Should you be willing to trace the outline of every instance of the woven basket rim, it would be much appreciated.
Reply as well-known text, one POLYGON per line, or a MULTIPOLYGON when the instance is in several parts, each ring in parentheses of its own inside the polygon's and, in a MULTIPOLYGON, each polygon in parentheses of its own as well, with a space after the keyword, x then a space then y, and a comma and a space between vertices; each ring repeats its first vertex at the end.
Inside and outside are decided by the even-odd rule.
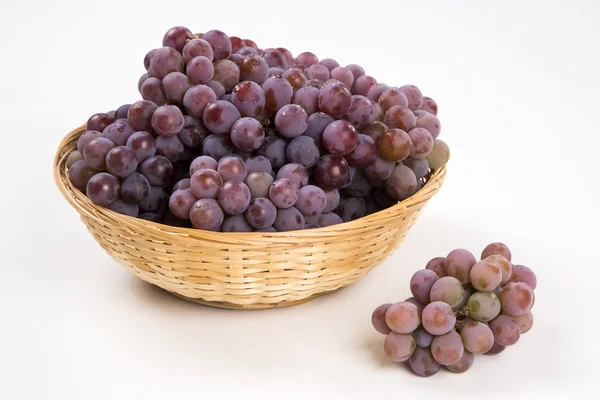
POLYGON ((370 222, 380 223, 384 214, 388 214, 390 219, 394 218, 395 212, 391 212, 417 207, 428 201, 430 197, 438 191, 445 177, 446 171, 446 165, 430 173, 429 179, 417 193, 391 207, 352 221, 334 225, 306 230, 300 230, 281 232, 217 232, 191 228, 176 227, 121 214, 104 207, 94 204, 89 198, 70 183, 67 172, 66 163, 67 156, 76 146, 76 138, 85 131, 85 124, 68 133, 60 142, 53 161, 53 173, 56 185, 65 199, 80 213, 101 223, 104 223, 96 214, 105 215, 108 219, 124 228, 129 227, 133 235, 136 229, 143 229, 152 228, 164 234, 172 234, 179 237, 193 237, 220 242, 267 238, 274 239, 289 239, 294 237, 319 236, 330 236, 333 232, 339 234, 345 231, 351 231, 355 233, 363 228, 367 229, 370 222))

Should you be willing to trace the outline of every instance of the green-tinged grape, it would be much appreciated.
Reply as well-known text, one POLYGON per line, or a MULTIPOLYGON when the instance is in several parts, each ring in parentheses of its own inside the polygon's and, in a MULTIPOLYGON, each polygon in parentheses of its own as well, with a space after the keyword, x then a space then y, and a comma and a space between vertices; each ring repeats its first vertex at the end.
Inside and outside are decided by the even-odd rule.
POLYGON ((100 172, 90 166, 83 160, 78 160, 70 167, 68 172, 69 180, 71 184, 81 191, 85 193, 87 184, 91 177, 100 172))
POLYGON ((520 333, 520 328, 516 321, 512 317, 505 315, 499 315, 494 319, 490 322, 489 326, 494 334, 494 338, 495 342, 503 346, 510 346, 514 344, 519 340, 521 332, 520 333))
POLYGON ((460 360, 464 353, 464 347, 460 335, 455 331, 451 331, 441 336, 436 336, 433 340, 431 347, 432 354, 435 360, 442 365, 448 366, 449 365, 456 364, 460 360))
POLYGON ((72 151, 67 158, 66 163, 67 168, 70 168, 76 161, 83 160, 83 158, 82 154, 78 151, 72 151))
POLYGON ((448 333, 455 325, 456 321, 456 317, 450 305, 442 301, 434 301, 426 305, 422 313, 422 318, 423 328, 432 335, 442 335, 448 333))
POLYGON ((500 299, 492 292, 476 292, 472 294, 467 302, 470 317, 477 321, 486 322, 490 321, 500 314, 501 306, 500 299))
POLYGON ((492 262, 485 260, 481 260, 474 264, 470 272, 470 279, 473 286, 480 291, 494 291, 500 283, 502 279, 502 271, 499 266, 492 262))
POLYGON ((384 351, 387 357, 396 362, 400 362, 408 360, 414 352, 417 347, 413 333, 404 334, 395 332, 391 332, 386 337, 384 343, 384 351))
POLYGON ((464 249, 455 249, 448 254, 445 261, 445 269, 446 275, 456 277, 462 284, 466 284, 470 282, 470 270, 476 262, 476 260, 472 253, 464 249))
POLYGON ((455 308, 460 304, 464 294, 464 288, 460 281, 450 275, 439 279, 432 286, 430 293, 430 299, 432 302, 441 301, 451 306, 449 307, 455 308))
POLYGON ((465 349, 463 355, 457 363, 450 365, 445 366, 450 372, 457 373, 461 373, 467 371, 472 366, 475 357, 474 354, 466 350, 465 349))
POLYGON ((258 171, 258 172, 250 172, 246 178, 245 182, 249 189, 251 193, 251 198, 268 198, 269 190, 275 179, 267 172, 258 171))
POLYGON ((533 302, 533 290, 526 283, 520 282, 510 282, 505 285, 499 296, 502 309, 505 314, 512 316, 518 316, 524 314, 531 309, 533 302))
POLYGON ((527 311, 527 312, 523 314, 513 318, 517 323, 518 324, 520 329, 520 333, 523 334, 529 331, 532 327, 534 321, 532 312, 531 311, 527 311))
POLYGON ((386 323, 394 332, 403 333, 408 333, 412 332, 420 325, 419 310, 415 305, 407 302, 398 302, 389 307, 386 313, 386 323))
POLYGON ((450 151, 448 145, 440 139, 436 139, 434 142, 433 148, 426 158, 429 163, 430 169, 435 170, 439 169, 447 163, 450 157, 450 151))
POLYGON ((494 341, 494 336, 490 328, 486 323, 475 321, 470 321, 460 331, 460 333, 465 349, 474 354, 484 354, 492 348, 494 341))
POLYGON ((409 364, 414 373, 422 377, 427 377, 431 376, 435 374, 439 371, 441 367, 439 363, 432 356, 430 348, 417 347, 409 359, 409 364))
POLYGON ((392 304, 388 303, 378 306, 374 311, 372 315, 371 319, 373 326, 378 332, 386 335, 391 332, 392 332, 391 328, 387 325, 386 320, 386 313, 389 308, 392 304))

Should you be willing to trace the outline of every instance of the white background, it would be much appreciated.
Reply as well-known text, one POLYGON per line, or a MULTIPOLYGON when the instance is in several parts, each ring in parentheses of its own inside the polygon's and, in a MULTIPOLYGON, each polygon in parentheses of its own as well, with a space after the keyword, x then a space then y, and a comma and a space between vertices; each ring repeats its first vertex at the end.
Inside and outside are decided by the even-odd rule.
POLYGON ((600 7, 598 1, 392 1, 278 1, 110 1, 2 1, 0 13, 0 99, 2 210, 0 225, 0 399, 160 399, 209 398, 261 399, 504 398, 591 398, 598 393, 599 263, 598 252, 599 200, 598 191, 600 63, 598 51, 600 7), (355 285, 303 305, 277 310, 246 312, 222 310, 188 304, 134 278, 101 250, 55 187, 52 177, 52 158, 62 136, 85 121, 89 115, 138 100, 137 79, 143 72, 142 58, 149 49, 160 46, 163 33, 173 25, 185 25, 200 33, 213 28, 254 40, 262 47, 284 46, 296 54, 307 50, 345 63, 359 63, 379 81, 394 85, 414 83, 439 103, 443 138, 453 149, 447 179, 440 193, 433 198, 399 250, 355 285), (370 327, 370 312, 379 304, 407 298, 409 277, 431 258, 462 246, 478 254, 487 243, 499 240, 511 245, 515 262, 529 265, 538 275, 534 328, 515 345, 497 357, 478 356, 472 369, 461 376, 443 371, 431 378, 419 378, 383 358, 382 337, 370 327))

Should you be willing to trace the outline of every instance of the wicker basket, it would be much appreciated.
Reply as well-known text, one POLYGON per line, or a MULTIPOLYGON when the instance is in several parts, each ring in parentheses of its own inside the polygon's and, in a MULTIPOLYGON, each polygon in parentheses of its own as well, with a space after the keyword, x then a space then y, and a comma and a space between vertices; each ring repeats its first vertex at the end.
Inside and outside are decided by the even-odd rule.
POLYGON ((281 307, 300 303, 351 284, 381 262, 397 248, 418 217, 425 204, 440 188, 445 176, 445 167, 432 173, 424 187, 413 196, 392 207, 352 222, 316 229, 276 233, 219 233, 168 226, 122 215, 94 204, 68 181, 66 162, 67 155, 76 147, 77 138, 85 130, 81 126, 67 135, 61 143, 54 161, 54 175, 58 187, 66 199, 77 211, 95 239, 107 253, 142 279, 187 300, 216 307, 243 309, 257 309, 281 307))

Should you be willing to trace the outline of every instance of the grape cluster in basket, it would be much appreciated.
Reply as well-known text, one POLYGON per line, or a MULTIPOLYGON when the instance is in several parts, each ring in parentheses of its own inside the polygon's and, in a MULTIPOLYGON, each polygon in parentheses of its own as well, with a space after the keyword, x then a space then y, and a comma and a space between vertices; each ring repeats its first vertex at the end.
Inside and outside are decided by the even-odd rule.
POLYGON ((195 34, 183 27, 174 27, 165 34, 162 47, 149 51, 144 60, 147 71, 139 80, 138 87, 143 100, 121 106, 117 110, 91 116, 74 152, 69 155, 67 162, 70 182, 97 204, 126 215, 172 225, 216 231, 284 231, 327 226, 353 220, 383 209, 409 197, 421 188, 430 172, 443 166, 449 158, 449 148, 438 137, 441 128, 436 103, 413 85, 394 87, 379 83, 355 63, 342 68, 333 58, 320 60, 308 51, 295 57, 285 48, 260 49, 253 41, 229 36, 218 30, 195 34))
POLYGON ((445 257, 438 257, 431 260, 424 269, 417 271, 410 280, 410 289, 414 297, 398 303, 380 305, 372 314, 372 324, 378 332, 387 335, 384 344, 385 354, 393 361, 400 362, 407 361, 412 370, 418 375, 427 377, 437 373, 442 365, 452 372, 463 372, 469 369, 473 363, 475 354, 497 354, 518 341, 521 335, 529 331, 534 323, 531 308, 534 303, 534 291, 538 281, 532 270, 525 266, 511 264, 511 252, 503 243, 492 243, 485 248, 478 262, 469 251, 462 249, 453 250, 445 257))

